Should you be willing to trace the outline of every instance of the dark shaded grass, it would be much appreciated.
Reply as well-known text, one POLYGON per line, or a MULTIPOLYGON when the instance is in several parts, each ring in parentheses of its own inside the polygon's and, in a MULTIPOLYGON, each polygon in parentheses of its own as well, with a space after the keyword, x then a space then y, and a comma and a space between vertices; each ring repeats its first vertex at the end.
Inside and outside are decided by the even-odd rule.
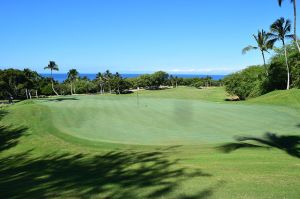
POLYGON ((54 98, 48 99, 50 98, 42 99, 38 99, 44 101, 56 102, 69 101, 80 100, 78 98, 70 97, 60 97, 58 98, 54 98))
MULTIPOLYGON (((115 151, 92 157, 81 154, 74 155, 66 154, 59 155, 53 154, 35 158, 30 155, 30 150, 12 157, 8 157, 0 159, 0 198, 38 198, 53 197, 68 196, 74 196, 84 198, 98 194, 99 197, 110 198, 155 198, 169 194, 175 190, 180 188, 180 183, 184 183, 185 180, 195 177, 203 177, 203 180, 212 175, 198 170, 187 170, 183 168, 173 167, 177 160, 168 160, 165 154, 160 152, 121 152, 115 151), (142 193, 143 188, 150 188, 148 192, 142 193)), ((185 196, 180 196, 177 198, 195 198, 199 195, 210 196, 214 190, 205 190, 197 195, 185 196)))
POLYGON ((224 152, 227 153, 240 149, 245 148, 265 148, 269 149, 272 148, 276 148, 285 152, 291 156, 298 158, 300 158, 300 136, 294 135, 284 135, 280 136, 273 133, 265 133, 262 138, 246 136, 241 137, 237 137, 236 140, 238 142, 230 143, 226 144, 219 147, 218 148, 224 152), (253 142, 255 143, 247 143, 247 141, 253 142))
MULTIPOLYGON (((19 141, 19 138, 24 135, 28 128, 26 127, 16 127, 12 125, 0 125, 0 152, 6 150, 7 150, 17 145, 19 141)), ((4 110, 0 110, 0 122, 2 119, 8 112, 4 110)))

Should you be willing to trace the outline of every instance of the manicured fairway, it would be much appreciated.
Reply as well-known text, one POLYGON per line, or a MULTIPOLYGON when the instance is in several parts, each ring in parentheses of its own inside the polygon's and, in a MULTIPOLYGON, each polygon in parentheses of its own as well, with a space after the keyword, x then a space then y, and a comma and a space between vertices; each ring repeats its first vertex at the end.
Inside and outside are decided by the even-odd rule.
POLYGON ((10 107, 0 108, 0 198, 114 198, 118 199, 129 198, 193 199, 204 198, 288 198, 295 199, 300 195, 300 159, 287 153, 286 136, 300 136, 300 101, 296 99, 300 94, 300 90, 282 91, 275 92, 262 97, 244 102, 224 102, 226 95, 222 88, 203 90, 188 88, 179 88, 159 91, 141 91, 137 102, 137 94, 123 95, 69 96, 20 102, 10 107), (219 150, 218 146, 234 141, 233 136, 246 135, 260 137, 267 132, 275 133, 278 138, 273 141, 283 147, 257 148, 242 149, 226 154, 219 150), (285 103, 293 100, 293 107, 285 103))

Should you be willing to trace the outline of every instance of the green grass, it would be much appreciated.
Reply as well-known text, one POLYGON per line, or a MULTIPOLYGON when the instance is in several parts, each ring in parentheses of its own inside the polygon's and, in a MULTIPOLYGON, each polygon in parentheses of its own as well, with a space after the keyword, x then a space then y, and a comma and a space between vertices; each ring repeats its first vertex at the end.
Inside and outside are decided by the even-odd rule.
POLYGON ((193 100, 191 99, 198 100, 202 100, 216 102, 223 102, 225 98, 229 96, 222 87, 212 88, 196 89, 192 87, 177 87, 179 88, 172 89, 148 91, 148 90, 139 92, 139 95, 147 97, 156 98, 178 99, 193 100))
MULTIPOLYGON (((295 106, 286 106, 283 99, 278 101, 276 92, 247 102, 224 102, 226 95, 222 88, 200 90, 184 87, 160 91, 140 91, 138 102, 136 94, 117 96, 113 95, 97 96, 82 96, 45 99, 21 102, 10 107, 0 109, 1 126, 0 173, 0 198, 178 198, 182 199, 191 198, 297 198, 300 193, 300 160, 289 155, 282 150, 274 149, 245 149, 225 154, 215 148, 221 144, 232 141, 234 135, 249 135, 260 136, 268 131, 283 135, 299 135, 299 109, 295 106)), ((285 98, 291 100, 298 94, 299 90, 285 92, 285 98)))
POLYGON ((258 104, 278 105, 285 106, 285 107, 300 108, 300 90, 298 89, 292 89, 288 91, 286 90, 281 90, 272 92, 260 97, 249 100, 249 103, 258 104))

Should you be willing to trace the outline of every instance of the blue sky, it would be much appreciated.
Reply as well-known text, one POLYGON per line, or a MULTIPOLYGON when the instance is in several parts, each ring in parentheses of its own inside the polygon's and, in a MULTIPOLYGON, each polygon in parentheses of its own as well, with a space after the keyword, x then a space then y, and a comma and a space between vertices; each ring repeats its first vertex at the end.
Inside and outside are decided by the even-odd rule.
POLYGON ((278 18, 284 16, 292 19, 292 5, 286 0, 282 8, 278 7, 277 0, 217 0, 213 1, 195 0, 28 0, 24 1, 14 0, 1 0, 0 13, 0 69, 11 67, 22 69, 26 67, 44 73, 43 67, 47 65, 49 60, 54 60, 59 65, 61 74, 72 68, 76 68, 82 73, 92 73, 109 69, 114 72, 118 71, 124 73, 140 73, 161 70, 173 73, 224 74, 241 69, 249 65, 258 64, 262 62, 259 52, 253 51, 246 55, 241 55, 241 49, 250 44, 255 44, 251 35, 261 28, 268 29, 270 24, 278 18))

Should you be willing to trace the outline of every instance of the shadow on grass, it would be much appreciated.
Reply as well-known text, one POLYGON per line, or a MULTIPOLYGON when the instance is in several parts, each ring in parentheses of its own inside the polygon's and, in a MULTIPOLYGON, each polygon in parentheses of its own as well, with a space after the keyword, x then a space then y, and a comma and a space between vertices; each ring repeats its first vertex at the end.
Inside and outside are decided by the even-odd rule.
MULTIPOLYGON (((6 150, 7 150, 17 145, 19 141, 19 138, 24 135, 27 130, 27 128, 25 127, 16 127, 9 125, 10 126, 4 125, 0 125, 0 152, 6 150)), ((7 113, 7 111, 3 110, 0 110, 0 121, 7 113)))
POLYGON ((70 101, 80 100, 78 98, 70 97, 65 97, 63 98, 57 98, 47 99, 49 98, 45 99, 41 99, 39 100, 54 102, 70 101))
POLYGON ((23 127, 3 126, 0 126, 0 152, 6 150, 10 149, 10 148, 14 147, 18 144, 19 140, 20 137, 23 136, 28 129, 29 128, 23 127))
POLYGON ((196 194, 188 196, 187 195, 183 195, 178 198, 182 199, 204 199, 212 197, 215 190, 219 188, 224 184, 225 184, 225 181, 219 181, 216 185, 212 186, 201 191, 196 194))
POLYGON ((265 133, 262 138, 252 137, 237 137, 236 140, 237 142, 225 144, 217 148, 219 149, 226 153, 227 153, 243 148, 265 148, 269 149, 272 148, 276 148, 281 150, 284 151, 291 156, 295 157, 300 158, 300 136, 292 135, 282 135, 284 136, 277 135, 273 133, 265 133), (247 143, 248 141, 253 142, 251 143, 247 143))
MULTIPOLYGON (((203 177, 204 180, 211 175, 200 170, 194 170, 175 167, 177 160, 169 160, 164 153, 158 152, 120 152, 116 151, 96 156, 88 156, 81 154, 73 155, 67 154, 59 155, 55 154, 34 158, 27 152, 10 157, 0 159, 0 184, 1 190, 0 194, 1 198, 26 198, 69 197, 88 198, 92 197, 107 198, 155 198, 168 195, 175 190, 180 189, 179 185, 186 180, 196 177, 203 177)), ((213 189, 209 189, 196 195, 186 196, 179 196, 176 198, 195 198, 202 195, 207 197, 213 194, 213 189)))
POLYGON ((0 121, 8 112, 5 110, 0 108, 0 121))

